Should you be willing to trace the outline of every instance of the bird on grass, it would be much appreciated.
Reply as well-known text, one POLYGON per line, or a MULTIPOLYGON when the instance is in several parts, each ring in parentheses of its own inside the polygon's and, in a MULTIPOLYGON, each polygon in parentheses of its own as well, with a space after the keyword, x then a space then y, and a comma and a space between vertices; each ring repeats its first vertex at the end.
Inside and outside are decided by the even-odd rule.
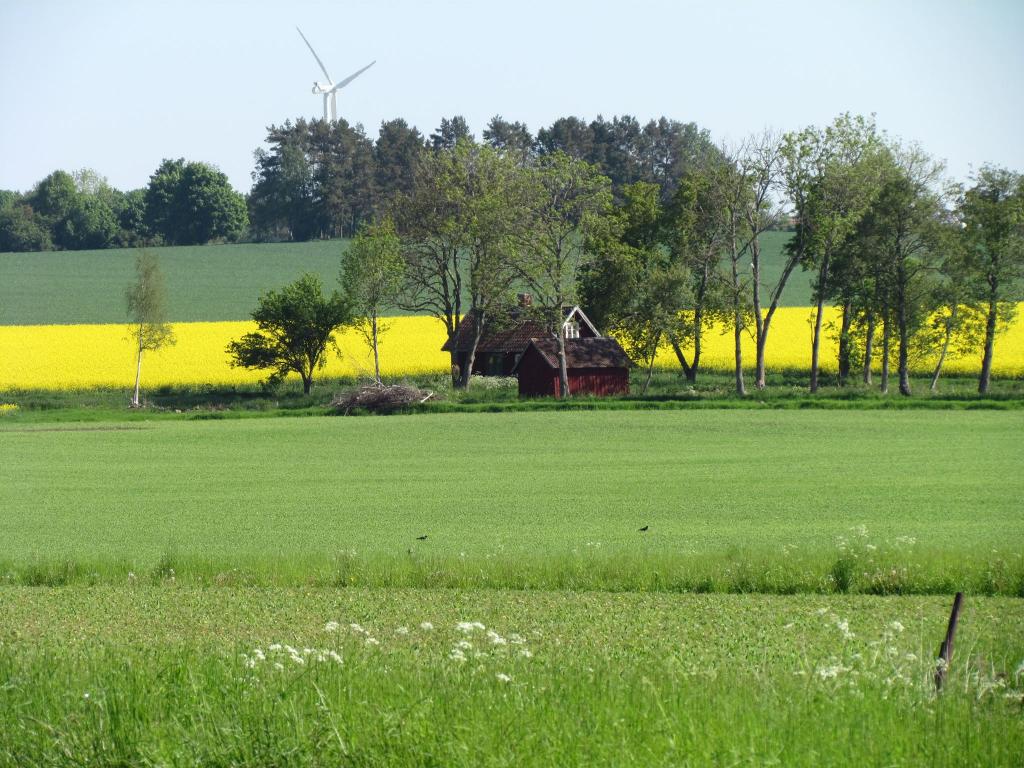
POLYGON ((649 525, 645 525, 639 529, 639 532, 647 532, 649 529, 649 525))
POLYGON ((428 535, 423 535, 416 537, 416 540, 421 541, 423 541, 427 539, 428 537, 428 535))

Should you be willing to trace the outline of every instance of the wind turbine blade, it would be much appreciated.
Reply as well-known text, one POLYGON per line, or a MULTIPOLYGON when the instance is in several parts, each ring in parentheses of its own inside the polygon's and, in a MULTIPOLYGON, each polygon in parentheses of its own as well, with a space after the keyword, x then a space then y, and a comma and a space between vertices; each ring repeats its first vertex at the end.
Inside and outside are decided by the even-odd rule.
POLYGON ((329 82, 333 82, 333 81, 322 62, 309 42, 299 28, 295 27, 311 52, 329 82))
POLYGON ((361 74, 374 65, 375 61, 372 62, 356 72, 338 83, 334 85, 331 91, 332 93, 342 88, 348 84, 361 74))

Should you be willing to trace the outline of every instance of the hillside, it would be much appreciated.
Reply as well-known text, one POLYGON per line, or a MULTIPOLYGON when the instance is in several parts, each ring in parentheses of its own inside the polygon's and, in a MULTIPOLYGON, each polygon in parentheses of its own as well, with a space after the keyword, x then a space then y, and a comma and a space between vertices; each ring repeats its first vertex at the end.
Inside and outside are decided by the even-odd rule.
MULTIPOLYGON (((318 273, 327 285, 336 282, 343 241, 314 241, 301 243, 220 245, 156 248, 168 283, 170 320, 176 322, 246 320, 260 293, 283 285, 306 271, 318 273)), ((103 323, 119 323, 125 320, 123 292, 132 278, 136 249, 95 250, 0 254, 0 325, 103 323)), ((773 232, 764 237, 765 279, 775 280, 781 269, 781 249, 790 234, 773 232)), ((798 306, 810 304, 809 276, 799 272, 793 275, 783 297, 783 305, 798 306)))

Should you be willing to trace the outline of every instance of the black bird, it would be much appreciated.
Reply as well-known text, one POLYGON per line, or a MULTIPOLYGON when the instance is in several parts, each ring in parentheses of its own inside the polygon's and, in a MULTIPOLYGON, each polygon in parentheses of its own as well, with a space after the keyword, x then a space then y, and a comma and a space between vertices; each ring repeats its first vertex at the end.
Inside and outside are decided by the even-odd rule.
POLYGON ((639 529, 639 532, 647 532, 649 529, 649 525, 645 525, 639 529))
POLYGON ((427 539, 429 537, 426 535, 422 535, 415 538, 419 541, 423 541, 427 539))

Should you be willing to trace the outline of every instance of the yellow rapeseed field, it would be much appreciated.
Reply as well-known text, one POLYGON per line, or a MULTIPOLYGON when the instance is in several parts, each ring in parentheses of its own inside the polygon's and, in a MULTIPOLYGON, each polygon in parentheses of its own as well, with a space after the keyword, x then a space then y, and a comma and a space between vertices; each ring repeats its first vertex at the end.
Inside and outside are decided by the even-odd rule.
MULTIPOLYGON (((54 325, 46 326, 0 326, 0 391, 22 389, 83 389, 97 387, 130 387, 134 380, 134 351, 125 325, 54 325)), ((176 345, 144 356, 142 385, 147 388, 166 385, 238 384, 258 382, 265 373, 230 367, 225 348, 229 342, 254 329, 252 322, 201 322, 175 324, 176 345)), ((437 319, 425 317, 399 317, 388 320, 389 328, 381 340, 382 371, 389 376, 447 372, 449 357, 439 350, 445 339, 444 326, 437 319)), ((768 349, 768 368, 809 368, 811 332, 809 308, 781 308, 774 319, 768 349)), ((332 351, 322 376, 369 376, 372 372, 372 358, 361 336, 352 330, 339 334, 340 358, 332 351)), ((994 371, 998 375, 1024 375, 1024 304, 1015 324, 997 340, 994 371)), ((706 335, 701 363, 704 369, 729 370, 733 364, 732 335, 729 329, 715 329, 706 335)), ((976 373, 980 366, 980 354, 947 361, 947 372, 976 373)), ((835 367, 835 343, 829 338, 821 351, 824 368, 835 367)), ((669 349, 659 354, 658 363, 672 368, 678 364, 669 349)), ((744 353, 747 364, 753 365, 753 342, 746 338, 744 353)), ((919 367, 926 370, 933 361, 922 361, 919 367)), ((837 319, 832 310, 825 322, 837 319)))
MULTIPOLYGON (((0 390, 37 388, 54 389, 75 389, 132 386, 135 378, 135 353, 125 325, 88 325, 0 326, 0 390)), ((234 384, 255 383, 266 377, 266 373, 231 367, 225 350, 229 342, 257 329, 254 322, 173 323, 176 345, 143 355, 142 387, 170 385, 234 384)), ((439 351, 445 339, 444 324, 429 317, 400 317, 387 320, 389 327, 380 344, 382 371, 385 375, 416 374, 448 370, 448 355, 439 351)), ((373 375, 372 356, 358 332, 348 330, 337 337, 342 356, 330 351, 326 367, 319 376, 350 376, 373 375)))

